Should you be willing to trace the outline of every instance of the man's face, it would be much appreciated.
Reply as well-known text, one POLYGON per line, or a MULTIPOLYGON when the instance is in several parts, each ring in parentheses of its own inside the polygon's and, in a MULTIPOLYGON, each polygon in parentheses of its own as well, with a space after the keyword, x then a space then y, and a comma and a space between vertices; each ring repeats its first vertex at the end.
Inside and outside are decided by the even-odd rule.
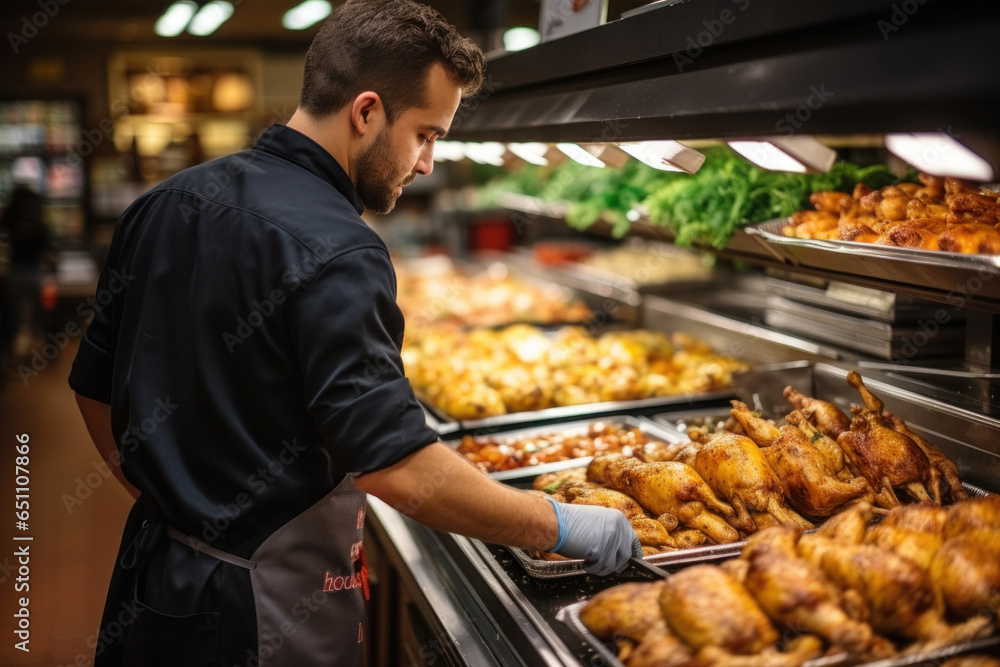
POLYGON ((426 108, 413 107, 400 113, 393 124, 383 127, 358 157, 356 188, 366 208, 377 214, 385 214, 392 210, 404 187, 412 182, 418 174, 429 175, 433 168, 433 143, 447 133, 461 98, 461 88, 450 81, 443 67, 436 63, 429 71, 426 84, 428 104, 426 108))

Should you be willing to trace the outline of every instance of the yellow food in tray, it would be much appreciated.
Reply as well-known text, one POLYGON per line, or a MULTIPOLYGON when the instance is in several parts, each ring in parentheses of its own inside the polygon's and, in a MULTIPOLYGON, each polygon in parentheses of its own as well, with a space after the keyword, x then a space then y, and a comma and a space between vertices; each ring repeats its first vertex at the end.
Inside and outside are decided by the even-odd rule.
POLYGON ((871 243, 880 245, 971 254, 1000 254, 1000 200, 996 192, 986 192, 973 185, 954 178, 940 178, 920 173, 920 183, 904 183, 874 191, 860 182, 851 194, 836 192, 816 192, 809 198, 817 210, 796 212, 782 231, 783 235, 791 237, 871 243))
POLYGON ((409 381, 423 398, 455 419, 466 420, 571 405, 717 391, 730 387, 732 373, 749 369, 748 364, 714 353, 710 348, 690 337, 641 330, 610 332, 594 337, 583 327, 565 326, 552 335, 530 325, 514 325, 498 330, 479 329, 467 332, 441 329, 424 330, 404 342, 402 356, 409 381))

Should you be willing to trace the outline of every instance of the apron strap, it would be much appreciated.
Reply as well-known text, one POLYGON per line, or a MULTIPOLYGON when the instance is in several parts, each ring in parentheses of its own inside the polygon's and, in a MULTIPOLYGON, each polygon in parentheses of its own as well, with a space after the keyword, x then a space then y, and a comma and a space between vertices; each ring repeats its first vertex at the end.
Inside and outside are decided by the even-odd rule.
POLYGON ((213 557, 217 559, 248 570, 255 570, 257 566, 256 562, 238 557, 215 548, 193 537, 186 535, 175 528, 169 525, 165 528, 167 536, 197 551, 213 557))

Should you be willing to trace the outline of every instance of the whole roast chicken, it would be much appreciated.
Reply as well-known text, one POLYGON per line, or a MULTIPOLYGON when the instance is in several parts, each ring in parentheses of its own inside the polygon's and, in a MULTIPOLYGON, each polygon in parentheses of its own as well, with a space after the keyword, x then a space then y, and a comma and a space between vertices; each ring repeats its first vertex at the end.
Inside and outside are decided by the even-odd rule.
POLYGON ((588 467, 587 476, 593 481, 605 483, 608 487, 627 494, 655 516, 667 513, 673 515, 685 526, 700 530, 717 543, 736 542, 740 535, 720 514, 727 517, 734 516, 733 508, 720 500, 692 467, 678 462, 646 463, 617 453, 594 458, 588 467))

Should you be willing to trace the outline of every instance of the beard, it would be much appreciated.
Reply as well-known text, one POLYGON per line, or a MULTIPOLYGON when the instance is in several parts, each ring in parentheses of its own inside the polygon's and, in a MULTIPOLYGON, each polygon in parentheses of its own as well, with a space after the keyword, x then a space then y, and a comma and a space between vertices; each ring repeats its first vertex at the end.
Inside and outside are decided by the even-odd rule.
POLYGON ((372 145, 359 156, 357 164, 357 191, 366 208, 377 214, 388 214, 394 207, 398 196, 395 192, 395 188, 407 185, 413 181, 417 174, 411 173, 404 179, 397 175, 397 168, 393 158, 393 151, 389 137, 389 129, 384 129, 376 137, 372 145))

